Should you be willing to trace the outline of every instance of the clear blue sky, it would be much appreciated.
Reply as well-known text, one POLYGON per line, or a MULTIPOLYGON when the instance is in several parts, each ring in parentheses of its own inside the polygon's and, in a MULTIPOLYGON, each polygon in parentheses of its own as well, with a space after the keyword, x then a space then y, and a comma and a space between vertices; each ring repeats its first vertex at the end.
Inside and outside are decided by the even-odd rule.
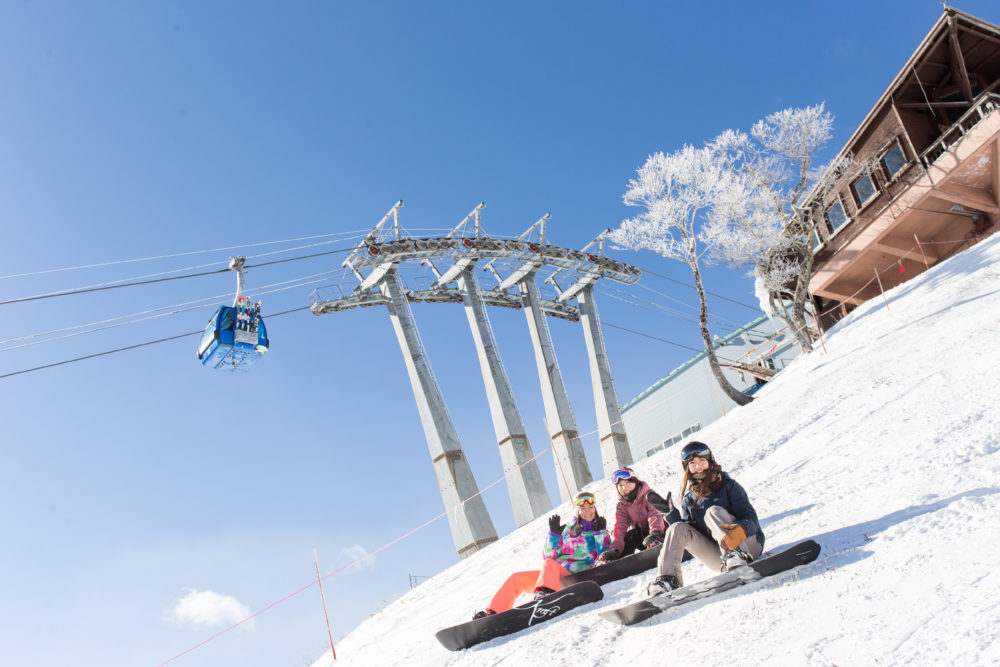
MULTIPOLYGON (((620 201, 628 180, 649 153, 699 142, 782 108, 825 102, 838 121, 833 150, 838 149, 940 15, 938 1, 643 3, 171 2, 3 2, 0 15, 0 276, 370 228, 397 199, 404 198, 403 225, 413 230, 450 228, 482 200, 487 232, 515 236, 549 210, 551 242, 576 248, 632 213, 620 201)), ((250 374, 237 376, 201 369, 190 338, 0 380, 2 455, 0 462, 0 664, 159 664, 209 637, 214 631, 169 625, 163 617, 188 588, 229 594, 256 612, 311 581, 315 547, 325 573, 347 563, 351 546, 372 550, 441 512, 442 506, 403 363, 385 310, 366 309, 319 317, 303 312, 268 320, 273 348, 250 374)), ((413 311, 480 487, 503 475, 474 351, 461 307, 429 304, 413 311)), ((230 292, 235 283, 229 274, 0 307, 0 338, 5 340, 230 292)), ((375 557, 372 569, 330 577, 326 584, 335 635, 345 634, 384 601, 406 592, 409 574, 432 575, 456 561, 447 523, 442 519, 375 557)), ((323 652, 325 632, 318 594, 313 588, 260 615, 252 632, 232 631, 171 664, 303 665, 323 652)), ((211 307, 107 331, 0 353, 1 374, 203 328, 211 307)), ((221 269, 230 252, 221 252, 0 280, 0 301, 215 262, 221 269)), ((536 453, 547 445, 536 373, 522 312, 495 311, 492 322, 536 453)), ((606 339, 622 404, 691 356, 679 348, 607 328, 606 339)), ((577 324, 549 321, 581 431, 596 428, 583 337, 577 324)), ((697 328, 689 322, 598 295, 603 320, 698 348, 697 328)), ((341 255, 250 271, 249 288, 337 269, 341 255)), ((709 270, 708 289, 753 304, 752 285, 737 270, 709 270)), ((263 296, 265 314, 308 305, 309 287, 263 296)), ((616 257, 686 281, 686 268, 651 255, 619 252, 616 257)), ((485 495, 498 532, 514 528, 506 492, 499 486, 485 495)), ((755 316, 751 310, 715 299, 712 312, 736 326, 755 316)), ((641 283, 694 306, 693 292, 647 275, 641 283)), ((1000 23, 996 2, 975 0, 959 8, 1000 23)), ((542 455, 539 465, 557 501, 551 456, 542 455)), ((600 470, 595 436, 584 441, 592 469, 600 470)), ((632 287, 639 297, 670 306, 666 298, 632 287)))

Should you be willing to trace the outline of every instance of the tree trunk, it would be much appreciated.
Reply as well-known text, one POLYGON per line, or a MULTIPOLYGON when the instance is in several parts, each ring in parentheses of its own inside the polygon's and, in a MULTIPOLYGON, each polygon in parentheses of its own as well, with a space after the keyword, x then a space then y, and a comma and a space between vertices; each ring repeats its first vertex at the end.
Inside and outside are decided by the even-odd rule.
POLYGON ((700 271, 696 262, 690 263, 700 302, 699 325, 705 348, 706 355, 712 372, 719 386, 728 397, 739 405, 745 405, 753 401, 753 397, 744 394, 735 388, 723 374, 717 359, 708 326, 707 301, 700 275, 700 271))
POLYGON ((804 354, 811 353, 813 341, 808 329, 808 325, 805 320, 804 311, 805 301, 809 293, 808 286, 813 264, 813 255, 810 249, 806 248, 803 254, 803 259, 797 279, 792 311, 792 319, 797 341, 804 354))

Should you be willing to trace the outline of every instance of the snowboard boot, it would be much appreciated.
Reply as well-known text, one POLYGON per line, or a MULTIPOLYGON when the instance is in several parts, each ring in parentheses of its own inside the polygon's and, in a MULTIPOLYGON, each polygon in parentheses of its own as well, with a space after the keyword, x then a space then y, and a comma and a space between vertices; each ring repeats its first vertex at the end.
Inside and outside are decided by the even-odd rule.
POLYGON ((537 588, 534 592, 533 600, 536 601, 541 599, 557 591, 547 587, 542 586, 537 588))
POLYGON ((476 619, 484 618, 490 615, 494 615, 498 613, 488 608, 487 609, 480 611, 475 612, 474 617, 473 615, 473 620, 478 620, 476 619))
POLYGON ((749 564, 753 560, 750 555, 738 549, 733 549, 725 552, 721 558, 723 572, 727 572, 737 567, 749 564))
POLYGON ((672 575, 660 575, 652 582, 647 587, 647 595, 651 597, 657 595, 667 594, 671 591, 681 587, 676 577, 672 575))

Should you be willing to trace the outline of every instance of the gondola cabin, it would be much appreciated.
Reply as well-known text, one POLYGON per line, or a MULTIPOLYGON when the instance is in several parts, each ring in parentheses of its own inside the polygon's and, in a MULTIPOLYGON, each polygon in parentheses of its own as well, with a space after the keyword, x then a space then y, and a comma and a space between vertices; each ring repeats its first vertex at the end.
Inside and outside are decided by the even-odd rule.
POLYGON ((221 370, 240 371, 247 371, 270 346, 264 322, 260 315, 260 302, 250 304, 246 297, 239 297, 235 306, 231 307, 227 306, 220 307, 208 322, 198 347, 198 357, 203 366, 221 370))

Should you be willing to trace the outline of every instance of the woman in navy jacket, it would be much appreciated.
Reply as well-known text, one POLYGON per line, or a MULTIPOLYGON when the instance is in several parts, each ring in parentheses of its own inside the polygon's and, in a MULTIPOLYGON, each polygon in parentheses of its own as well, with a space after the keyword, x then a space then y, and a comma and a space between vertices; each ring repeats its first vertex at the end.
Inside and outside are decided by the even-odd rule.
POLYGON ((763 550, 764 536, 756 513, 743 487, 722 470, 708 446, 701 442, 693 441, 684 447, 681 453, 682 464, 685 473, 682 491, 681 521, 671 525, 667 531, 658 561, 659 576, 647 588, 650 594, 665 592, 684 586, 681 564, 685 549, 715 571, 724 571, 746 564, 759 557, 763 550))

